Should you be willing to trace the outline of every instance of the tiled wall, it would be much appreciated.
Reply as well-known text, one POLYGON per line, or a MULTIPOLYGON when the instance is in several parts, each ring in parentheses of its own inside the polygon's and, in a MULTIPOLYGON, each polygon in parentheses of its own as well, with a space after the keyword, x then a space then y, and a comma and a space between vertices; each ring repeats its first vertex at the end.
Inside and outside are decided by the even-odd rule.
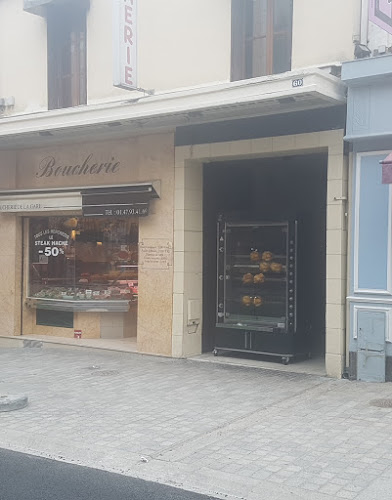
MULTIPOLYGON (((161 198, 151 201, 150 216, 139 219, 139 241, 148 241, 152 246, 162 241, 173 246, 174 176, 174 136, 169 133, 152 135, 140 136, 122 140, 94 142, 81 144, 56 146, 40 149, 22 150, 10 153, 0 151, 0 189, 26 189, 70 187, 80 191, 80 183, 103 186, 161 180, 161 198), (79 164, 92 152, 94 156, 94 161, 108 161, 113 156, 122 164, 119 172, 110 177, 101 174, 81 180, 78 176, 57 176, 41 178, 37 177, 36 172, 42 158, 52 154, 60 165, 79 164)), ((139 291, 137 337, 139 351, 171 356, 172 342, 173 292, 173 262, 165 269, 153 269, 141 266, 139 270, 139 291)), ((1 227, 5 235, 0 242, 0 269, 3 274, 3 278, 0 283, 0 315, 3 327, 2 333, 6 335, 20 335, 19 319, 21 310, 21 267, 22 261, 21 226, 21 218, 13 215, 0 215, 1 227)), ((73 330, 36 326, 34 310, 24 307, 24 334, 42 334, 73 337, 73 330)), ((75 327, 83 329, 83 338, 99 338, 101 331, 100 313, 76 313, 75 318, 75 327)), ((28 242, 26 238, 25 245, 25 259, 28 258, 28 242)), ((135 331, 128 327, 126 334, 130 337, 135 331)), ((24 297, 27 292, 25 279, 24 297)), ((104 336, 108 335, 107 327, 104 336)))
POLYGON ((202 175, 203 167, 201 162, 184 162, 184 158, 179 153, 175 161, 175 199, 174 222, 174 268, 172 354, 177 357, 188 356, 201 353, 201 342, 202 320, 201 314, 202 304, 202 236, 203 225, 202 220, 202 192, 203 182, 202 175), (200 311, 199 317, 188 317, 193 315, 188 309, 193 306, 200 311))
POLYGON ((328 145, 328 170, 327 193, 327 249, 326 290, 327 294, 326 315, 326 366, 328 374, 340 378, 345 366, 345 329, 346 315, 345 310, 347 274, 347 238, 348 230, 347 223, 348 203, 348 159, 343 153, 343 131, 335 131, 330 133, 331 141, 328 145))
POLYGON ((2 285, 0 288, 0 307, 1 329, 2 334, 9 335, 19 335, 21 331, 20 317, 21 305, 22 248, 22 238, 21 219, 14 215, 0 215, 1 238, 0 239, 0 282, 2 285))
POLYGON ((329 375, 340 378, 345 366, 345 305, 346 291, 347 231, 346 215, 347 211, 347 176, 348 162, 343 150, 343 129, 323 132, 238 141, 176 147, 175 178, 175 186, 174 289, 173 340, 173 356, 186 356, 200 352, 202 317, 196 333, 189 333, 187 301, 191 298, 202 300, 202 192, 201 188, 202 174, 202 164, 213 161, 263 157, 287 154, 299 154, 314 152, 328 151, 327 212, 327 275, 326 283, 327 293, 326 316, 326 368, 329 375))

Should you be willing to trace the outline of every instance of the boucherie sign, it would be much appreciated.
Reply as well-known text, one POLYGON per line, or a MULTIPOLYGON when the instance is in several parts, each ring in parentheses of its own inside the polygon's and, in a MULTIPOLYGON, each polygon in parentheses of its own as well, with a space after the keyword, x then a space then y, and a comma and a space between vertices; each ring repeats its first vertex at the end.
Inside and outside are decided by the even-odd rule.
POLYGON ((137 24, 137 0, 113 0, 113 85, 117 87, 129 90, 137 89, 137 46, 136 42, 137 24))
POLYGON ((99 162, 95 160, 93 154, 89 154, 82 163, 75 163, 71 164, 59 163, 54 156, 48 156, 42 159, 35 175, 38 178, 79 176, 80 177, 107 174, 114 174, 120 171, 121 165, 113 156, 108 162, 99 162))

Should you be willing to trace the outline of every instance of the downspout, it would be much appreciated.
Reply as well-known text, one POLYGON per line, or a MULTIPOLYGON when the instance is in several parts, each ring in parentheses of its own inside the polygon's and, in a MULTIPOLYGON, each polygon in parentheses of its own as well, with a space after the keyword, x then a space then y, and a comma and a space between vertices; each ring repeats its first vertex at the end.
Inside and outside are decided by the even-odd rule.
POLYGON ((369 0, 361 0, 361 4, 360 27, 360 43, 364 45, 368 45, 369 29, 369 0))
POLYGON ((368 40, 368 33, 369 11, 369 0, 355 0, 354 18, 353 37, 353 42, 362 44, 367 46, 368 40))

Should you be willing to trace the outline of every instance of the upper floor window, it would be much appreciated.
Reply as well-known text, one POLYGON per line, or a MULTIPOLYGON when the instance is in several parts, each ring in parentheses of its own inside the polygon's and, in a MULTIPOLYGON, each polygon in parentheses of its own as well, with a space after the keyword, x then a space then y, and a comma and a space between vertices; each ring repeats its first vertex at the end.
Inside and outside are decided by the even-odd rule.
POLYGON ((293 0, 232 0, 232 80, 238 80, 271 74, 281 73, 291 69, 292 29, 292 22, 293 0))
POLYGON ((47 34, 48 56, 48 108, 53 109, 69 107, 87 103, 86 53, 86 7, 85 2, 81 0, 80 5, 57 5, 49 6, 47 10, 47 34))

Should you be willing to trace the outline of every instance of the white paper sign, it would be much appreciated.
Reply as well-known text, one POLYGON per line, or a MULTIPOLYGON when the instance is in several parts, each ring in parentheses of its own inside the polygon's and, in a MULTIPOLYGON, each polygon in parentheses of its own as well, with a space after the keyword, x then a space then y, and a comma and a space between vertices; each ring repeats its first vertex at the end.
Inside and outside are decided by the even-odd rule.
POLYGON ((139 265, 141 269, 168 270, 173 266, 173 246, 171 241, 163 239, 153 239, 147 238, 140 241, 139 246, 139 265))

